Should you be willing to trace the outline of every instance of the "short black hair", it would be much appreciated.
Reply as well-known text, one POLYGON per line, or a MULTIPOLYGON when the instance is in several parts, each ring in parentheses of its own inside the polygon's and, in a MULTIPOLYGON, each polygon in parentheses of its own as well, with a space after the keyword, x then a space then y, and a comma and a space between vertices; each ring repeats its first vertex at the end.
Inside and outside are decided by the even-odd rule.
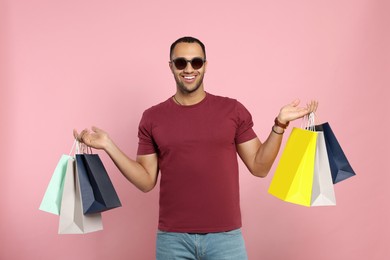
POLYGON ((204 55, 204 59, 206 60, 206 54, 205 45, 198 39, 190 36, 186 36, 178 39, 173 43, 172 44, 170 48, 170 59, 172 58, 172 54, 174 49, 178 43, 198 43, 201 47, 203 51, 204 55))

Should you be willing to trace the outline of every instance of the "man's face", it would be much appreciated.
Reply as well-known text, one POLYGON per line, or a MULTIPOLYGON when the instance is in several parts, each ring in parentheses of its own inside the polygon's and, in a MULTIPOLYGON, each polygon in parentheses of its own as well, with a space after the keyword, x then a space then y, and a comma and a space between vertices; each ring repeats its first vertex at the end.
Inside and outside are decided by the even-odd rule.
MULTIPOLYGON (((175 66, 173 62, 170 62, 170 67, 173 74, 179 91, 183 93, 192 93, 201 88, 203 89, 203 79, 206 69, 207 61, 200 69, 194 69, 189 61, 186 67, 180 70, 175 66)), ((204 60, 204 55, 203 51, 201 47, 198 43, 178 43, 173 50, 171 60, 174 60, 178 58, 184 58, 187 60, 191 60, 194 58, 200 58, 204 60)))

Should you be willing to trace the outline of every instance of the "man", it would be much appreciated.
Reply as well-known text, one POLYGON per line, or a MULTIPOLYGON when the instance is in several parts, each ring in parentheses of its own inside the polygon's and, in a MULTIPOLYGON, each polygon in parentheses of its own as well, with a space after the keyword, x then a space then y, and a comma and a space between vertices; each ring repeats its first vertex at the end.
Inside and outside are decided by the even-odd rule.
POLYGON ((263 178, 267 175, 279 151, 284 131, 289 122, 316 110, 318 104, 313 100, 306 108, 300 107, 297 100, 283 107, 277 116, 266 141, 262 143, 253 131, 253 122, 250 114, 241 103, 233 99, 213 95, 204 91, 203 79, 207 68, 206 52, 203 43, 192 37, 182 37, 171 45, 169 66, 176 82, 176 94, 165 101, 146 110, 143 115, 139 127, 139 143, 136 161, 128 158, 109 137, 107 133, 95 127, 90 132, 87 128, 79 134, 74 130, 75 137, 89 146, 105 150, 125 177, 139 189, 145 192, 152 190, 156 184, 158 175, 161 171, 160 192, 160 205, 156 255, 157 259, 248 259, 241 231, 241 216, 240 212, 237 153, 253 175, 263 178))

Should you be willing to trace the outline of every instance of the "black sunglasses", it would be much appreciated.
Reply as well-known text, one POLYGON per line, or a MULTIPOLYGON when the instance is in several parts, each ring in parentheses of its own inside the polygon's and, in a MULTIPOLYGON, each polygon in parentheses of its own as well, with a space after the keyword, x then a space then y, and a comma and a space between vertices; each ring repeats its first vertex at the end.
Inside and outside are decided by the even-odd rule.
POLYGON ((188 61, 191 65, 193 69, 197 70, 203 67, 205 60, 201 58, 197 57, 194 58, 190 60, 188 60, 184 58, 177 58, 171 61, 173 62, 175 67, 179 70, 184 70, 187 66, 188 61))

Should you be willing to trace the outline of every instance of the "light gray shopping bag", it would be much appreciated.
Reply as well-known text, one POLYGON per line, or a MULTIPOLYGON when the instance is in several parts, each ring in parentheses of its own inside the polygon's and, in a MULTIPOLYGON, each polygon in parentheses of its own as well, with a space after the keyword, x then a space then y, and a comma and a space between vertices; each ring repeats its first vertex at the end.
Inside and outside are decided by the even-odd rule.
POLYGON ((101 213, 98 213, 86 215, 83 214, 83 210, 81 197, 79 179, 78 181, 76 166, 74 157, 70 157, 68 160, 67 168, 64 181, 63 194, 61 204, 61 208, 59 226, 59 234, 80 234, 93 232, 98 231, 103 229, 101 213))
POLYGON ((314 172, 313 181, 311 202, 311 206, 327 206, 336 205, 336 201, 333 182, 330 168, 326 146, 323 132, 317 131, 317 138, 316 153, 314 167, 314 172))

